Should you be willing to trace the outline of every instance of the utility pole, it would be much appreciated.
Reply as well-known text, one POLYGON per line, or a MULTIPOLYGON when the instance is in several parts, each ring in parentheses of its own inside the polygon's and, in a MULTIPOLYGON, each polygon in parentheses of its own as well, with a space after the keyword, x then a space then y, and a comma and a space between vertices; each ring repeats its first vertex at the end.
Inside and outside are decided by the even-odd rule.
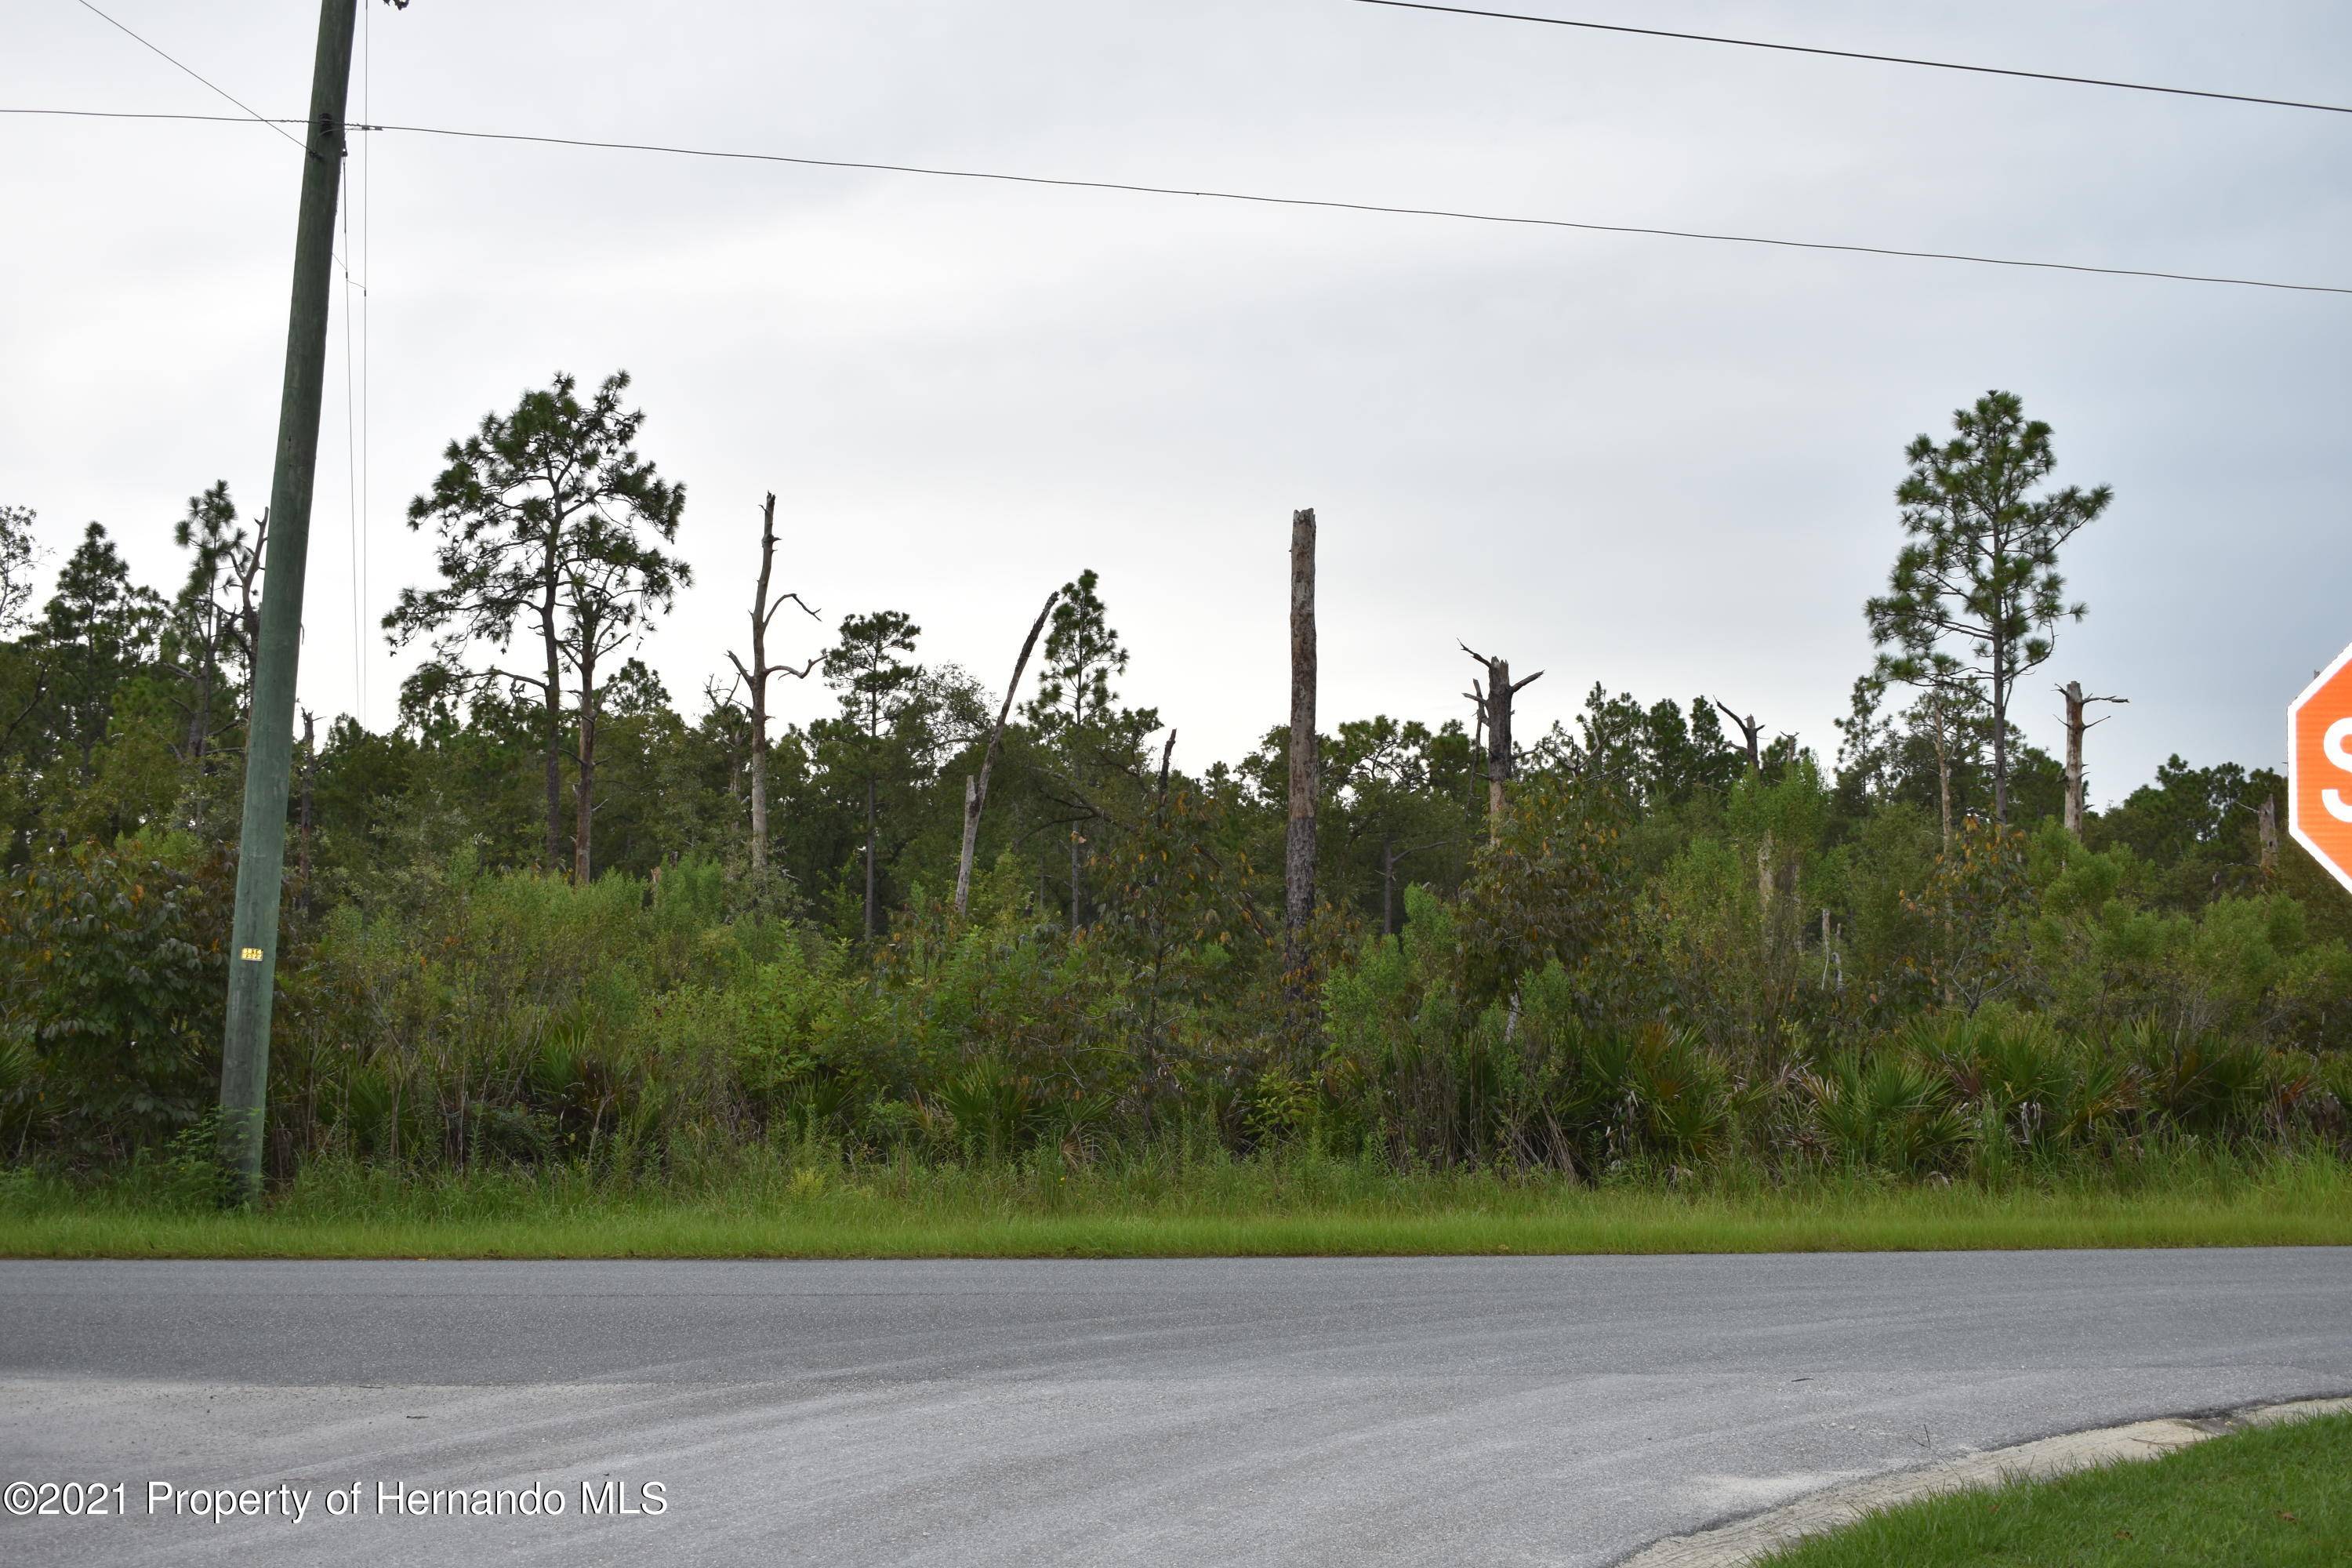
POLYGON ((271 518, 248 726, 247 768, 231 944, 221 1096, 223 1160, 240 1201, 251 1201, 261 1181, 269 1044, 308 536, 317 455, 331 287, 332 236, 346 138, 345 113, 358 0, 322 0, 299 212, 289 323, 270 509, 271 518))

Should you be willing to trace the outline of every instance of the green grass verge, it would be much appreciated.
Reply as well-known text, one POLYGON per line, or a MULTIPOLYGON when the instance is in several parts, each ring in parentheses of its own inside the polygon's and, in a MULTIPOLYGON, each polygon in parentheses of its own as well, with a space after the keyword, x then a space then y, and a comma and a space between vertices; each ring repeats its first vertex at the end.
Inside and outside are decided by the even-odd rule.
POLYGON ((0 1173, 0 1256, 21 1258, 1044 1258, 1607 1254, 2352 1245, 2352 1166, 2323 1155, 2240 1163, 2221 1155, 2159 1157, 2078 1173, 2021 1177, 2001 1186, 1899 1184, 1851 1176, 1771 1182, 1751 1175, 1676 1186, 1626 1179, 1591 1188, 1555 1178, 1499 1173, 1405 1173, 1304 1155, 1242 1161, 1161 1153, 1114 1166, 1065 1167, 1050 1159, 981 1167, 845 1163, 821 1152, 759 1150, 694 1173, 631 1181, 570 1169, 419 1175, 322 1164, 251 1213, 222 1214, 206 1205, 185 1173, 152 1170, 93 1184, 27 1173, 0 1173))
POLYGON ((2046 1481, 2023 1481, 1903 1505, 1767 1557, 1759 1568, 2337 1568, 2352 1560, 2352 1416, 2328 1416, 2239 1433, 2175 1452, 2155 1461, 2119 1464, 2046 1481))

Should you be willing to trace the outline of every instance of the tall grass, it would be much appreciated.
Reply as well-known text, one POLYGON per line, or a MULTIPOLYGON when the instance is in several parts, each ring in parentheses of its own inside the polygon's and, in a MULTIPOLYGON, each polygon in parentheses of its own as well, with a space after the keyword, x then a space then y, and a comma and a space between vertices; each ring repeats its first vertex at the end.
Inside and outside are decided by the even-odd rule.
POLYGON ((338 1159, 318 1161, 256 1213, 216 1212, 202 1175, 161 1163, 98 1185, 20 1172, 0 1183, 0 1255, 21 1257, 706 1257, 709 1258, 1125 1257, 1724 1252, 2352 1244, 2352 1167, 2332 1156, 2244 1156, 2205 1149, 2154 1149, 2122 1165, 2017 1167, 1998 1180, 1918 1184, 1868 1172, 1727 1166, 1685 1179, 1629 1168, 1593 1186, 1553 1172, 1501 1168, 1412 1169, 1297 1150, 1238 1158, 1213 1142, 1173 1142, 1081 1164, 1047 1147, 1022 1158, 956 1163, 845 1156, 836 1144, 785 1140, 733 1149, 652 1175, 569 1164, 410 1173, 338 1159))

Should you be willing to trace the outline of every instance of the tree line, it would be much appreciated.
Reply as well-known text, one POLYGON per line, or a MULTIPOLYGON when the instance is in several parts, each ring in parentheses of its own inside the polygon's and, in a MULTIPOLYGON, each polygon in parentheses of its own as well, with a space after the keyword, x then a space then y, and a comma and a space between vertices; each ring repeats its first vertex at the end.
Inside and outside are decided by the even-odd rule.
MULTIPOLYGON (((2067 544, 2113 508, 2108 487, 2057 486, 2054 434, 2011 393, 1990 392, 1902 450, 1886 589, 1860 608, 1873 644, 1828 762, 1732 689, 1644 700, 1593 682, 1571 721, 1523 735, 1516 700, 1546 672, 1465 626, 1463 708, 1450 717, 1354 716, 1320 727, 1311 699, 1242 758, 1182 768, 1164 715, 1135 700, 1109 583, 1079 569, 1006 633, 1001 689, 930 652, 903 610, 812 605, 795 585, 775 495, 743 511, 741 577, 751 589, 727 665, 682 702, 640 656, 695 580, 678 550, 688 491, 641 451, 648 421, 618 373, 587 391, 562 374, 449 444, 407 517, 432 546, 430 578, 404 588, 382 626, 390 646, 424 653, 385 729, 303 713, 290 816, 287 952, 354 985, 394 932, 430 973, 446 902, 499 875, 683 910, 769 963, 784 940, 887 989, 982 931, 1026 931, 1117 994, 1048 990, 1022 1027, 1108 1031, 1122 1042, 1121 1114, 1206 1095, 1234 1129, 1274 1125, 1265 1104, 1328 1100, 1336 996, 1360 995, 1381 944, 1443 930, 1453 952, 1441 989, 1517 1050, 1527 997, 1592 1028, 1673 1027, 1751 1068, 1795 1036, 1856 1047, 1920 1017, 2012 1008, 2078 1034, 2143 1025, 2277 1048, 2330 1049, 2341 1027, 2330 986, 2352 973, 2342 897, 2278 837, 2275 772, 2174 760, 2106 811, 2089 806, 2086 738, 2108 696, 2063 681, 2062 635, 2087 613, 2060 571, 2067 544), (822 682, 833 702, 824 718, 778 727, 770 706, 784 680, 822 682), (2054 752, 2019 721, 2047 682, 2063 711, 2054 752)), ((0 807, 10 879, 0 940, 25 960, 0 1001, 17 1068, 0 1061, 0 1100, 71 1058, 121 1105, 198 1107, 219 939, 208 922, 233 847, 267 517, 246 518, 223 481, 193 495, 174 530, 185 576, 167 591, 137 583, 102 525, 84 529, 35 609, 43 538, 29 510, 0 507, 0 807), (181 1067, 172 1100, 141 1062, 167 1037, 181 1067)), ((568 990, 515 1027, 543 1046, 564 1016, 593 1037, 617 1026, 568 990)), ((296 975, 287 1030, 317 1027, 325 995, 296 975)), ((383 999, 337 1026, 391 1038, 383 999)), ((1313 516, 1293 521, 1311 563, 1313 516)))

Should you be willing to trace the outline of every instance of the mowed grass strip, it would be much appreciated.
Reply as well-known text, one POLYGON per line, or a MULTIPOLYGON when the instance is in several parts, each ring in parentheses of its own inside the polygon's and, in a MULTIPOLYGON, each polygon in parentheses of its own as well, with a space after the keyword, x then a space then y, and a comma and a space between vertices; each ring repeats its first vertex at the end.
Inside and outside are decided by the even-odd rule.
POLYGON ((2352 1562, 2352 1415, 2331 1415, 2231 1434, 2149 1461, 2123 1463, 2043 1481, 2022 1481, 1902 1505, 1761 1559, 1758 1568, 2336 1568, 2352 1562))
POLYGON ((1690 1191, 1472 1173, 1405 1174, 1301 1162, 1096 1170, 865 1168, 780 1161, 693 1182, 619 1183, 567 1171, 405 1176, 352 1169, 311 1173, 251 1213, 221 1213, 190 1198, 121 1183, 91 1186, 19 1179, 0 1184, 0 1256, 21 1258, 1113 1258, 1635 1254, 2352 1245, 2352 1169, 2324 1157, 2238 1170, 2185 1165, 2123 1190, 2083 1182, 1996 1190, 1822 1181, 1793 1187, 1690 1191))

